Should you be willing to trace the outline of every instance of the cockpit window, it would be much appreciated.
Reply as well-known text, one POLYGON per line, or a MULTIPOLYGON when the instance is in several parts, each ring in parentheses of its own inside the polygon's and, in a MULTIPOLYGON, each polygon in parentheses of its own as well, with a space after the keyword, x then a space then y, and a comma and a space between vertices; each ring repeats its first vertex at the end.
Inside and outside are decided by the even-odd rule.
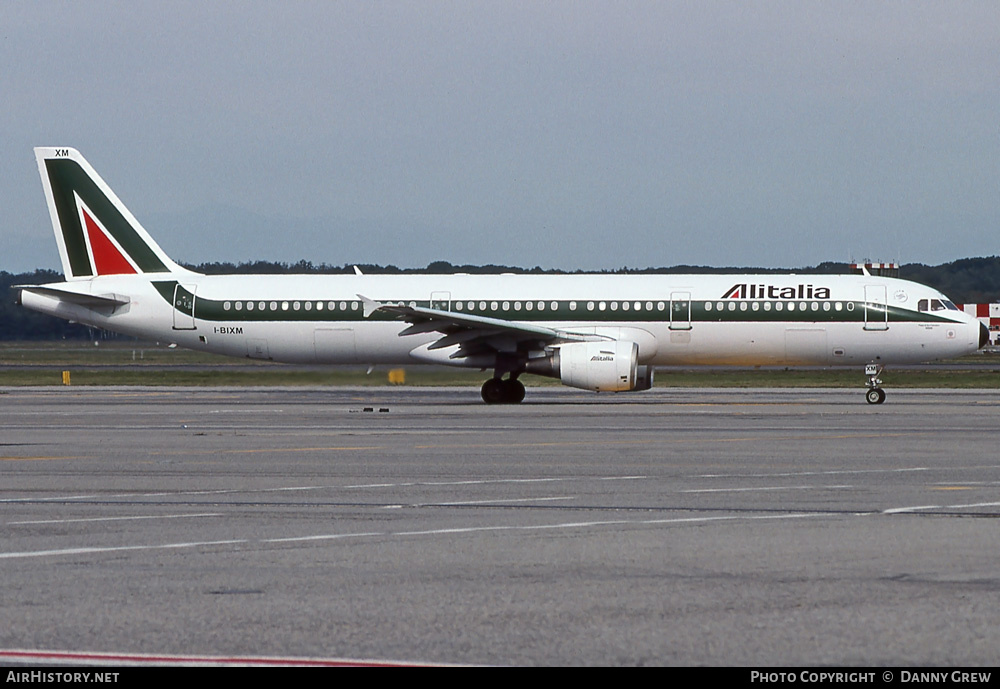
POLYGON ((953 310, 958 311, 958 307, 952 302, 948 300, 936 299, 922 299, 918 301, 918 310, 922 312, 931 311, 953 310))

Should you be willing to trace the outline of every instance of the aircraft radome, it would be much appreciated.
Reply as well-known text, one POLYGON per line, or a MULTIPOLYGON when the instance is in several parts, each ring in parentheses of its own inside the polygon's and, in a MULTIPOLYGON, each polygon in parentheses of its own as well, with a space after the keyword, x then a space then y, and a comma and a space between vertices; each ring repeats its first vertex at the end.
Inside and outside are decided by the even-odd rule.
POLYGON ((956 357, 978 350, 988 339, 986 328, 934 289, 908 281, 867 275, 360 275, 202 275, 183 268, 169 258, 80 153, 71 148, 47 147, 34 149, 65 275, 65 282, 21 287, 20 300, 25 307, 102 329, 206 352, 292 363, 391 365, 434 364, 493 370, 493 376, 482 385, 482 398, 489 403, 516 403, 524 399, 523 373, 554 377, 566 385, 587 390, 624 392, 650 389, 656 365, 796 365, 857 367, 867 375, 866 401, 875 405, 885 400, 878 376, 884 366, 956 357))

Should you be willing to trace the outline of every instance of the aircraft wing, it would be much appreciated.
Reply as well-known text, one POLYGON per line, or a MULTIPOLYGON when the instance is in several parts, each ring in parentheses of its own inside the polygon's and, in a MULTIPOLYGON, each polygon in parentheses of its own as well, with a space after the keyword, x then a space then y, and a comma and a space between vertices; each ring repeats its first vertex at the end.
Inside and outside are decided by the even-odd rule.
POLYGON ((363 303, 365 318, 376 312, 393 314, 410 325, 398 334, 402 336, 433 332, 441 333, 442 337, 427 346, 427 350, 436 350, 458 345, 458 349, 448 357, 455 359, 496 352, 509 352, 541 349, 548 345, 564 343, 609 339, 598 335, 578 333, 526 323, 450 311, 393 303, 377 302, 359 294, 363 303))

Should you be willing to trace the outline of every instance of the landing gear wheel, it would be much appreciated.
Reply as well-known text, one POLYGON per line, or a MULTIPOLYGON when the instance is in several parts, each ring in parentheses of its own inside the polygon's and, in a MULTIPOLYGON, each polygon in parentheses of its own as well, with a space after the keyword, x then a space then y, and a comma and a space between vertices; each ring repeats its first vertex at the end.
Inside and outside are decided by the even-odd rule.
POLYGON ((520 403, 525 398, 525 390, 524 385, 515 379, 501 380, 503 379, 493 378, 484 383, 481 390, 482 399, 488 404, 512 403, 513 404, 520 403))
POLYGON ((505 401, 505 390, 504 381, 494 378, 488 380, 482 385, 481 394, 483 401, 488 404, 497 404, 505 401))
POLYGON ((866 401, 870 404, 880 404, 884 402, 886 395, 884 391, 881 388, 875 387, 870 389, 866 393, 866 401))
POLYGON ((525 390, 524 386, 520 381, 513 379, 503 381, 504 402, 516 404, 522 402, 525 396, 525 390))
POLYGON ((880 404, 884 402, 886 394, 879 386, 883 381, 878 377, 885 368, 877 363, 870 363, 865 365, 865 374, 868 379, 868 389, 866 393, 866 401, 870 404, 880 404))

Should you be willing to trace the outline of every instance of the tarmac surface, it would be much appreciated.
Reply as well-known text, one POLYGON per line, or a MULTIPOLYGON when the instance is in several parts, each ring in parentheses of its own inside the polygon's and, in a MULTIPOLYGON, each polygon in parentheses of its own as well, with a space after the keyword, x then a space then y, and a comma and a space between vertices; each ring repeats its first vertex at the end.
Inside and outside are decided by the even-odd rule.
POLYGON ((883 406, 868 406, 858 390, 739 390, 658 388, 644 393, 597 395, 563 388, 531 388, 523 405, 486 407, 475 388, 4 388, 0 396, 0 664, 45 662, 44 652, 140 654, 219 657, 235 663, 252 655, 294 660, 523 665, 730 665, 753 666, 874 665, 995 665, 1000 644, 1000 391, 892 390, 883 406))

